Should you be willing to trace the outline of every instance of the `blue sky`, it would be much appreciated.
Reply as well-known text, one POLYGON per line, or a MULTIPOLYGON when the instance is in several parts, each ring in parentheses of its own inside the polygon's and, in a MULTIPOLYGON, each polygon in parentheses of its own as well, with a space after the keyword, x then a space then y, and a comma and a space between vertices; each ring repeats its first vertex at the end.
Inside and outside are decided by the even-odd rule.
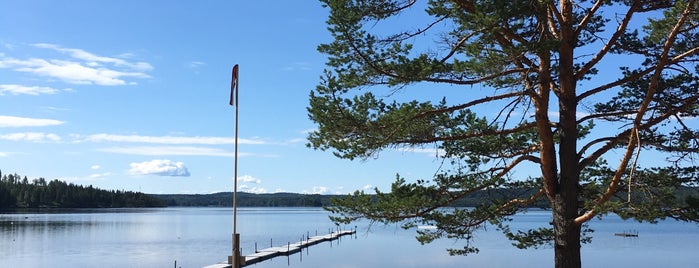
MULTIPOLYGON (((16 173, 33 178, 57 179, 107 189, 142 191, 148 193, 209 193, 233 190, 234 108, 228 105, 230 91, 231 67, 240 64, 239 190, 260 193, 287 192, 335 194, 376 187, 387 192, 397 173, 411 180, 431 178, 441 165, 433 148, 383 151, 375 158, 362 161, 337 160, 330 152, 314 151, 305 146, 307 133, 315 128, 306 113, 309 93, 319 82, 327 57, 317 52, 316 46, 332 41, 325 22, 329 13, 316 1, 204 1, 124 0, 120 1, 66 0, 34 0, 12 1, 0 0, 0 170, 4 173, 16 173)), ((478 87, 465 87, 418 84, 391 96, 400 99, 438 100, 447 95, 450 103, 464 102, 487 92, 478 87)), ((599 76, 586 84, 608 82, 619 74, 618 64, 636 64, 628 58, 603 66, 599 76)), ((421 17, 399 17, 386 28, 379 24, 373 30, 390 30, 393 26, 408 27, 421 17)), ((514 176, 523 177, 536 174, 537 167, 528 166, 515 171, 514 176)), ((500 108, 489 104, 481 112, 486 116, 495 116, 500 108)), ((612 151, 606 158, 613 165, 622 154, 612 151)), ((618 131, 618 127, 601 125, 600 131, 618 131)), ((609 93, 603 93, 597 99, 610 98, 609 93)), ((653 156, 642 161, 652 162, 653 156)))
POLYGON ((327 11, 316 1, 90 1, 45 1, 26 0, 22 1, 0 1, 0 126, 0 171, 36 178, 56 179, 108 189, 131 190, 153 193, 208 193, 233 190, 234 110, 228 103, 231 66, 240 64, 239 190, 251 192, 347 193, 355 190, 377 187, 386 191, 397 173, 413 178, 430 178, 439 164, 432 151, 386 151, 378 158, 365 161, 338 160, 329 152, 314 151, 305 147, 305 134, 316 126, 307 117, 308 94, 317 85, 325 63, 325 56, 315 51, 318 44, 331 41, 326 28, 327 11))

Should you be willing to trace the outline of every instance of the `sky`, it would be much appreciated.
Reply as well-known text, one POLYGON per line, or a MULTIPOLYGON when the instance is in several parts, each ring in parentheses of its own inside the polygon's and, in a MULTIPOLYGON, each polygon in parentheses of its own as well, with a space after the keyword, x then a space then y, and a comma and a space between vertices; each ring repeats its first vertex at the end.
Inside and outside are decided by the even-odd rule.
POLYGON ((316 151, 306 147, 306 134, 316 127, 308 118, 306 109, 310 92, 319 82, 327 58, 315 49, 320 44, 332 41, 325 22, 329 13, 316 1, 196 1, 132 0, 110 1, 0 0, 0 171, 35 178, 54 179, 111 190, 125 190, 159 194, 206 194, 233 190, 235 115, 229 100, 232 66, 240 64, 238 190, 256 193, 292 192, 301 193, 342 194, 364 189, 388 190, 397 173, 413 179, 430 178, 440 165, 432 150, 386 151, 374 159, 349 161, 334 157, 331 152, 316 151))
MULTIPOLYGON (((307 116, 309 94, 319 83, 327 58, 316 50, 317 45, 332 42, 326 23, 328 12, 318 1, 228 1, 220 0, 198 1, 132 0, 110 1, 76 0, 0 0, 0 171, 35 178, 53 179, 110 190, 125 190, 159 194, 202 194, 233 191, 234 163, 235 110, 229 103, 232 66, 239 63, 239 124, 238 191, 257 193, 293 192, 298 193, 341 194, 376 188, 387 192, 398 173, 409 181, 431 179, 442 163, 433 148, 384 150, 374 158, 353 161, 335 158, 332 153, 306 148, 306 136, 317 127, 307 116)), ((410 93, 390 95, 400 100, 427 99, 437 101, 448 94, 450 102, 461 103, 473 99, 475 94, 486 94, 477 88, 450 86, 426 87, 411 84, 410 93)), ((604 66, 599 75, 588 84, 609 81, 619 74, 618 66, 604 66)), ((394 26, 409 26, 422 17, 400 17, 386 28, 377 25, 373 30, 382 31, 394 26)), ((511 175, 522 177, 535 175, 538 168, 526 167, 511 175)), ((499 107, 490 107, 490 116, 498 115, 499 107)), ((619 159, 621 153, 612 151, 611 158, 619 159)), ((598 129, 615 131, 616 127, 603 126, 598 129)), ((626 58, 611 65, 629 64, 626 58)), ((652 162, 654 158, 643 157, 644 161, 652 162)), ((698 122, 693 119, 686 122, 693 125, 698 122)))

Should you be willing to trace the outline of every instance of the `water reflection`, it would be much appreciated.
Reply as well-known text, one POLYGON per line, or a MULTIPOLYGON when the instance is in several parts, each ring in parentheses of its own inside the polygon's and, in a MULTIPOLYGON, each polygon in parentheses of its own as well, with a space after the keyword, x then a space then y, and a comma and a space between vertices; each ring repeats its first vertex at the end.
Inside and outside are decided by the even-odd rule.
MULTIPOLYGON (((93 210, 63 211, 59 213, 17 212, 0 214, 0 240, 4 242, 0 252, 0 267, 172 267, 175 260, 178 267, 201 267, 226 260, 231 251, 232 208, 165 208, 161 209, 93 210)), ((444 239, 422 247, 414 238, 415 230, 404 230, 396 225, 375 225, 370 228, 368 222, 359 222, 355 236, 318 244, 288 257, 280 257, 250 266, 255 268, 278 267, 462 267, 551 267, 553 263, 552 249, 520 250, 513 248, 503 235, 490 229, 475 234, 475 245, 482 249, 479 254, 466 257, 451 257, 446 253, 445 248, 458 248, 462 242, 444 239)), ((664 266, 669 267, 699 267, 699 243, 699 229, 696 225, 669 221, 657 225, 643 224, 606 217, 602 222, 592 222, 591 227, 595 229, 593 243, 583 247, 583 261, 586 267, 605 267, 612 261, 640 267, 664 266), (635 239, 615 237, 613 233, 625 230, 637 230, 640 236, 635 239), (657 254, 664 254, 672 258, 656 258, 657 254)), ((297 242, 305 237, 325 234, 337 227, 328 219, 326 211, 315 208, 287 208, 283 209, 239 208, 238 225, 244 255, 254 253, 256 242, 259 249, 268 247, 271 239, 274 246, 297 242)), ((527 215, 518 215, 514 222, 516 228, 536 227, 549 222, 549 212, 534 212, 527 215)))

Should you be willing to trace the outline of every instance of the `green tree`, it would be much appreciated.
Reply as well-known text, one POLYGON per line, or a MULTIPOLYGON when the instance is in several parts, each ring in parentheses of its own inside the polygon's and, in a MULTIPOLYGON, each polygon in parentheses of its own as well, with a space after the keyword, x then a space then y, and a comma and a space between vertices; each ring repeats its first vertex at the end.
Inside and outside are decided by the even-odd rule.
MULTIPOLYGON (((686 122, 699 115, 699 66, 699 10, 696 0, 559 0, 464 0, 419 2, 410 0, 321 0, 330 12, 327 24, 334 41, 318 46, 319 51, 328 55, 327 68, 320 83, 310 95, 309 116, 319 127, 307 137, 311 148, 331 151, 340 158, 361 159, 375 157, 381 150, 406 147, 435 147, 445 164, 433 178, 418 178, 412 183, 399 175, 390 192, 368 195, 361 191, 337 201, 329 208, 337 221, 346 222, 362 217, 383 222, 403 222, 407 228, 418 224, 436 224, 438 230, 418 232, 422 243, 441 237, 469 239, 473 230, 488 222, 497 226, 519 247, 535 247, 547 243, 553 244, 556 267, 581 267, 580 244, 588 241, 585 223, 594 217, 611 213, 651 222, 669 217, 697 221, 697 170, 690 165, 699 148, 697 125, 686 122), (552 210, 552 225, 529 231, 509 230, 508 217, 543 199, 552 210), (515 190, 488 195, 490 200, 473 209, 441 209, 482 190, 495 193, 504 188, 515 190), (453 91, 439 101, 424 99, 424 91, 407 97, 412 86, 425 90, 445 87, 453 91), (640 168, 638 156, 667 158, 658 167, 640 168), (526 178, 513 177, 515 170, 536 170, 536 174, 526 178), (690 190, 689 197, 681 199, 675 194, 678 189, 690 190)), ((468 242, 464 248, 451 250, 455 255, 478 251, 468 242)))
POLYGON ((16 197, 11 193, 10 189, 12 186, 3 178, 4 179, 0 179, 0 208, 10 208, 15 206, 16 204, 16 197))

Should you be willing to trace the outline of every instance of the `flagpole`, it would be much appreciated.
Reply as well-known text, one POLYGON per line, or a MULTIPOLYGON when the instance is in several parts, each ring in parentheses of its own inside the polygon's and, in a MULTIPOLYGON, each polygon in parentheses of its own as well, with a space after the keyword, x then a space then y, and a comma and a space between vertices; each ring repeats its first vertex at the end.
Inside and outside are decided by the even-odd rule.
POLYGON ((237 63, 232 69, 231 96, 230 105, 235 106, 235 124, 234 157, 234 175, 233 180, 234 180, 233 203, 233 230, 231 263, 233 268, 239 268, 241 264, 239 252, 239 235, 237 232, 237 192, 238 158, 238 109, 239 105, 238 104, 238 94, 239 90, 238 75, 239 67, 237 63))

